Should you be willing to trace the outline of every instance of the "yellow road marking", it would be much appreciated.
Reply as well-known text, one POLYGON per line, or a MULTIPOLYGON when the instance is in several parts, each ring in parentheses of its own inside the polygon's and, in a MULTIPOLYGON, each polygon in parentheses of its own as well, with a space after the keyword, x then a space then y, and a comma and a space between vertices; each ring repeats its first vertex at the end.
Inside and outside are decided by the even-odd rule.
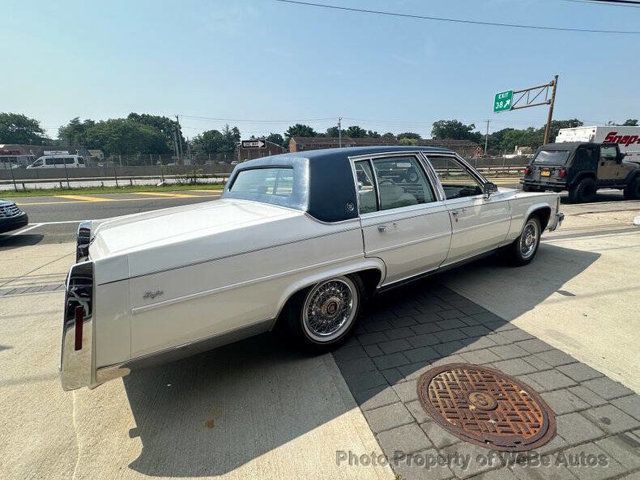
POLYGON ((168 193, 148 192, 134 192, 136 195, 155 196, 174 198, 196 198, 199 196, 187 194, 173 193, 168 193))
POLYGON ((221 194, 223 190, 221 189, 212 190, 214 189, 207 190, 205 189, 191 189, 188 191, 193 192, 204 192, 212 194, 216 194, 220 195, 221 194))
MULTIPOLYGON (((51 201, 49 202, 16 202, 18 206, 27 206, 56 205, 71 204, 88 203, 84 201, 51 201)), ((133 202, 147 200, 170 200, 176 197, 153 197, 151 198, 128 198, 124 199, 116 198, 105 198, 105 201, 110 202, 133 202)), ((209 196, 198 195, 188 196, 194 198, 209 198, 209 196)))
POLYGON ((56 195, 55 197, 68 199, 72 200, 76 200, 88 202, 100 202, 109 201, 109 199, 103 197, 99 197, 82 195, 56 195))

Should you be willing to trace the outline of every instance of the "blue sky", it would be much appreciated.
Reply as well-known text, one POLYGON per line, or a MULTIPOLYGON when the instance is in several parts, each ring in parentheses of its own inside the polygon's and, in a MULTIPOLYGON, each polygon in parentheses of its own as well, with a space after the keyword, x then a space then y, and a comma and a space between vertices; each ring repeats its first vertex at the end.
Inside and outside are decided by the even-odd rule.
MULTIPOLYGON (((577 117, 589 124, 640 117, 640 34, 631 36, 535 31, 422 21, 295 6, 267 0, 231 0, 188 1, 114 0, 107 2, 2 0, 5 19, 0 34, 0 51, 4 66, 0 82, 0 111, 20 112, 39 119, 50 134, 73 117, 100 119, 126 116, 130 111, 181 116, 185 135, 192 137, 205 129, 220 128, 226 121, 195 118, 235 119, 244 136, 283 131, 296 120, 322 131, 335 123, 334 117, 345 116, 344 125, 356 124, 382 132, 417 131, 426 137, 434 120, 454 118, 478 124, 483 131, 485 119, 491 119, 491 131, 508 127, 542 126, 547 113, 544 107, 499 114, 492 113, 492 99, 497 91, 549 82, 555 73, 560 75, 555 119, 577 117)), ((323 3, 407 13, 526 24, 640 31, 640 8, 627 8, 564 0, 450 0, 446 1, 316 0, 323 3)))

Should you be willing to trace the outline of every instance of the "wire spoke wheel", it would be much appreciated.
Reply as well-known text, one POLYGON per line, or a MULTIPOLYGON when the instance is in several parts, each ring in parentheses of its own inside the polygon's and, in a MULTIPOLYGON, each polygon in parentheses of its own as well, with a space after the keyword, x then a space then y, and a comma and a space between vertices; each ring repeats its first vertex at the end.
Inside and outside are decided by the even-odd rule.
POLYGON ((532 219, 527 222, 520 237, 519 244, 520 252, 523 259, 526 260, 533 256, 537 248, 540 237, 540 233, 538 223, 532 219))
POLYGON ((314 341, 320 343, 330 342, 340 337, 351 325, 358 311, 359 297, 358 289, 351 279, 344 277, 339 277, 316 284, 307 294, 302 313, 302 326, 307 336, 314 341))

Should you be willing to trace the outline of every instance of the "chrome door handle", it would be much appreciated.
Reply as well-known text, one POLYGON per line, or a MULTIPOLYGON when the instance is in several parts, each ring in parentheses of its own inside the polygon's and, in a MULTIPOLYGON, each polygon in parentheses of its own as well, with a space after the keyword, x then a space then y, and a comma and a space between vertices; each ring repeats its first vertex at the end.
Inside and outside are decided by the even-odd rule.
POLYGON ((464 208, 460 209, 453 210, 450 212, 455 221, 458 222, 459 216, 460 214, 464 212, 464 208))
POLYGON ((395 229, 397 228, 397 224, 396 222, 392 222, 392 223, 390 226, 385 224, 383 225, 378 225, 378 227, 377 227, 379 232, 385 232, 389 230, 391 228, 395 229))

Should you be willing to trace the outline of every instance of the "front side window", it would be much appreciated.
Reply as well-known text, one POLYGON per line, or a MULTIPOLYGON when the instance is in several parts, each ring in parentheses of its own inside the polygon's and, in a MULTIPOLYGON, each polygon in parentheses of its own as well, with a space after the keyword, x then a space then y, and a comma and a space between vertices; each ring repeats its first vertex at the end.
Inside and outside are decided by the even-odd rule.
POLYGON ((265 195, 286 198, 290 197, 293 192, 293 180, 294 172, 292 168, 287 168, 277 167, 275 168, 259 168, 240 171, 229 189, 230 192, 246 195, 263 196, 265 195))
POLYGON ((452 157, 446 156, 429 156, 429 159, 439 178, 445 193, 446 199, 453 199, 479 195, 483 194, 483 184, 461 163, 452 157))
POLYGON ((379 210, 385 210, 392 209, 427 203, 435 201, 435 196, 430 184, 422 167, 415 156, 407 156, 405 157, 392 157, 376 159, 372 161, 376 179, 379 199, 379 210))
POLYGON ((615 146, 602 146, 601 149, 601 155, 600 155, 602 160, 616 160, 617 158, 617 150, 615 146))

